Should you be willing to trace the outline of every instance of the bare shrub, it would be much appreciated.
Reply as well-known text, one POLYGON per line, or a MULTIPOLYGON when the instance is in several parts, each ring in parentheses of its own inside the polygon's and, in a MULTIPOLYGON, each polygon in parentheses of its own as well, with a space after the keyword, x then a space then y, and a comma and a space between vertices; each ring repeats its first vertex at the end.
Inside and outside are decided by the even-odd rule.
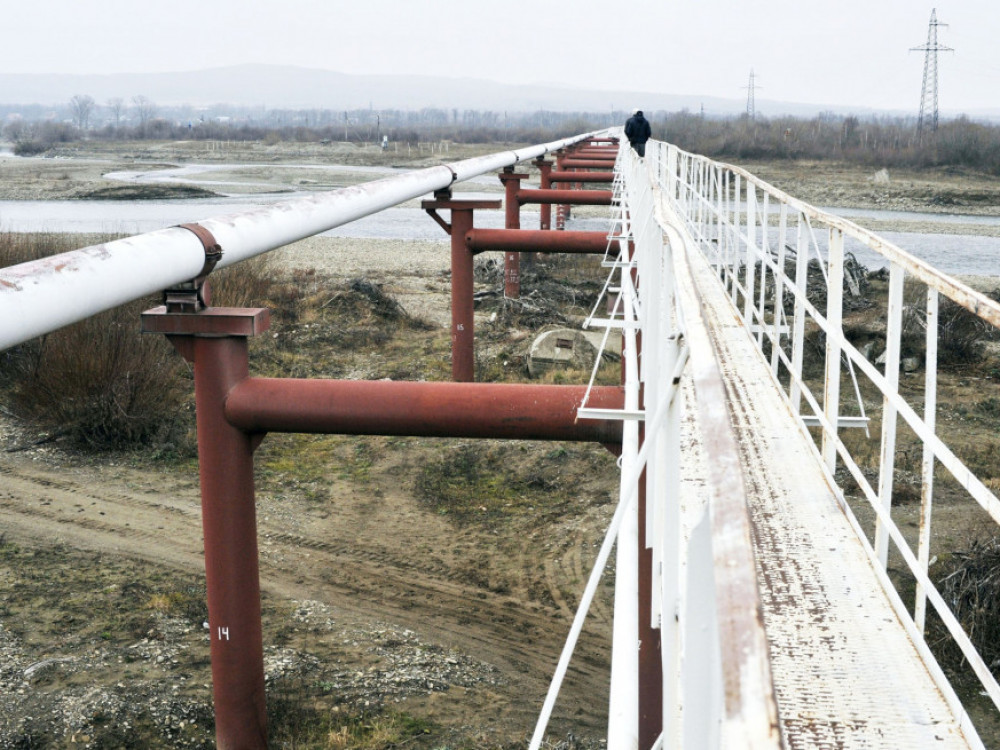
POLYGON ((120 307, 17 347, 3 363, 10 384, 8 395, 11 411, 26 422, 51 433, 68 435, 77 445, 96 448, 124 447, 168 438, 175 428, 182 394, 178 374, 181 362, 163 337, 140 335, 138 322, 140 312, 151 304, 147 301, 120 307))
MULTIPOLYGON (((990 537, 974 539, 966 550, 954 553, 947 564, 951 571, 939 582, 939 589, 976 648, 995 674, 1000 663, 1000 537, 990 537)), ((956 646, 949 660, 961 661, 961 657, 956 646)))
MULTIPOLYGON (((139 313, 159 302, 154 298, 147 298, 111 310, 22 345, 0 355, 0 369, 9 411, 31 426, 54 435, 65 435, 78 446, 92 448, 118 448, 175 441, 184 430, 182 403, 188 390, 179 377, 184 365, 163 336, 140 335, 139 313)), ((270 289, 268 267, 265 261, 247 261, 212 275, 219 303, 240 306, 264 303, 270 289)), ((73 237, 8 233, 0 236, 0 265, 12 265, 71 249, 73 237)))
POLYGON ((211 290, 211 304, 218 306, 239 307, 264 307, 275 286, 274 268, 268 256, 262 255, 213 272, 209 278, 209 283, 211 290))
MULTIPOLYGON (((983 359, 986 343, 998 338, 998 331, 987 321, 946 297, 939 297, 938 321, 938 363, 943 366, 959 366, 977 362, 983 359)), ((923 353, 926 327, 926 284, 915 284, 906 290, 903 324, 903 336, 912 351, 923 353)), ((992 299, 1000 300, 1000 288, 988 294, 992 299)))
POLYGON ((938 333, 939 363, 957 365, 979 361, 983 356, 985 343, 995 330, 988 322, 949 299, 942 297, 939 307, 939 328, 938 333))

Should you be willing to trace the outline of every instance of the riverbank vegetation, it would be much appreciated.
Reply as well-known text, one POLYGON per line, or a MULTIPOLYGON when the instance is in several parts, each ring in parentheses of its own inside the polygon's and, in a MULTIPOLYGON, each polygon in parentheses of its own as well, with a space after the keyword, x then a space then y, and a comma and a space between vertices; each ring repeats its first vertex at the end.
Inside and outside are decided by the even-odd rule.
MULTIPOLYGON (((419 110, 268 110, 264 108, 226 108, 160 107, 140 96, 132 105, 119 100, 101 106, 83 96, 67 104, 64 119, 20 117, 9 119, 2 132, 21 156, 44 153, 56 145, 81 140, 200 140, 280 142, 338 142, 380 144, 386 137, 389 143, 416 146, 421 143, 541 143, 582 132, 623 124, 628 112, 514 112, 426 108, 419 110)), ((919 129, 915 117, 841 115, 827 112, 811 118, 791 117, 708 116, 685 111, 649 113, 654 137, 707 156, 729 159, 836 160, 880 168, 956 167, 1000 175, 1000 125, 963 116, 941 122, 938 130, 919 129)))

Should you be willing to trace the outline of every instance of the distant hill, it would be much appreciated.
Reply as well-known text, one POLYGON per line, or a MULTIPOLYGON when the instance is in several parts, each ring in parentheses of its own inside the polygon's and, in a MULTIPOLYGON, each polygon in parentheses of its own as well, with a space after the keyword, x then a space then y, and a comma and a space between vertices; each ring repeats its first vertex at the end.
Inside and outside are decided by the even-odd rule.
POLYGON ((292 109, 313 108, 334 109, 381 108, 392 109, 453 108, 501 111, 533 111, 543 109, 558 111, 609 111, 641 106, 647 109, 700 109, 702 103, 713 111, 728 112, 737 104, 726 100, 621 91, 600 91, 543 86, 518 86, 477 79, 418 76, 363 75, 288 66, 240 65, 192 72, 98 75, 44 74, 0 74, 0 103, 63 105, 75 94, 89 94, 100 104, 113 97, 145 96, 159 104, 205 106, 222 103, 292 109))
MULTIPOLYGON (((327 70, 272 65, 238 65, 190 72, 96 75, 50 74, 0 74, 0 104, 65 105, 74 94, 91 95, 99 105, 116 96, 128 102, 133 96, 143 95, 159 105, 191 105, 196 107, 223 104, 266 107, 273 109, 317 109, 346 110, 362 108, 415 110, 430 107, 518 112, 544 110, 558 111, 621 112, 638 106, 648 111, 704 110, 709 115, 737 115, 745 109, 742 100, 651 92, 594 90, 546 85, 524 86, 467 78, 346 74, 327 70)), ((862 114, 873 113, 868 109, 756 100, 756 111, 766 116, 789 114, 808 117, 822 111, 862 114)))

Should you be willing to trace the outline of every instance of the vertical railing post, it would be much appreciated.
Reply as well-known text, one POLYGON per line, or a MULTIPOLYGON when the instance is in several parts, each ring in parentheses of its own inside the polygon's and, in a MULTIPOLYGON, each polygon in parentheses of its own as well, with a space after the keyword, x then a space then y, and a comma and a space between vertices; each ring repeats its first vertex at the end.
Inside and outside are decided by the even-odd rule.
MULTIPOLYGON (((633 508, 624 518, 617 536, 615 585, 608 732, 608 747, 638 747, 639 694, 638 597, 638 535, 639 517, 637 508, 633 508)), ((631 326, 624 328, 622 362, 625 393, 624 408, 632 411, 639 407, 639 379, 635 329, 631 326)), ((638 424, 627 420, 623 426, 621 465, 622 497, 630 494, 632 488, 624 484, 633 471, 639 446, 638 424)), ((634 304, 634 288, 627 268, 621 272, 622 305, 625 321, 631 323, 634 304)), ((635 255, 630 252, 626 260, 631 260, 635 255)), ((637 207, 630 204, 629 208, 633 213, 637 207)))
POLYGON ((740 248, 742 228, 742 212, 741 208, 742 194, 741 175, 736 174, 735 178, 733 206, 734 210, 733 227, 733 254, 730 296, 734 307, 738 304, 739 264, 741 256, 740 248))
POLYGON ((728 183, 726 181, 727 175, 720 165, 717 169, 717 184, 716 229, 716 244, 718 262, 724 275, 726 272, 726 262, 727 256, 724 250, 726 240, 725 233, 726 225, 724 212, 727 195, 726 191, 728 183))
MULTIPOLYGON (((902 319, 903 290, 905 270, 895 262, 890 265, 886 342, 886 357, 884 374, 887 392, 883 399, 879 482, 878 490, 879 501, 887 511, 891 510, 893 486, 897 424, 897 410, 888 395, 898 393, 902 319)), ((887 567, 889 540, 887 531, 881 520, 876 520, 875 549, 882 567, 887 567)))
POLYGON ((782 202, 780 206, 778 237, 775 278, 775 294, 773 308, 773 335, 771 360, 772 373, 777 377, 779 369, 779 350, 781 349, 782 321, 784 313, 783 302, 783 297, 785 281, 785 263, 787 220, 787 204, 782 202))
POLYGON ((678 155, 677 148, 670 144, 667 148, 667 164, 666 168, 667 194, 672 202, 678 200, 678 155))
POLYGON ((761 225, 760 258, 761 265, 760 274, 760 285, 757 320, 758 329, 757 336, 758 348, 762 348, 765 332, 766 281, 768 274, 767 260, 770 253, 770 247, 768 234, 769 226, 769 193, 763 192, 763 203, 760 214, 761 225))
POLYGON ((705 197, 708 191, 705 188, 705 162, 700 159, 697 161, 698 167, 698 183, 695 195, 698 201, 698 242, 704 242, 705 238, 705 197))
POLYGON ((747 181, 746 234, 747 239, 745 261, 743 312, 744 323, 750 331, 754 324, 756 256, 756 240, 757 206, 756 189, 752 182, 747 181))
POLYGON ((837 453, 836 448, 840 407, 840 378, 842 307, 844 268, 844 239, 842 230, 831 227, 829 234, 828 282, 826 319, 828 326, 825 349, 826 363, 824 394, 824 414, 830 425, 829 430, 823 430, 821 453, 825 464, 831 475, 835 472, 837 453))
POLYGON ((795 287, 797 291, 795 297, 791 337, 792 345, 792 372, 789 395, 794 414, 801 413, 801 380, 803 369, 805 314, 805 303, 808 279, 807 273, 808 267, 809 240, 805 235, 805 221, 802 213, 797 213, 796 250, 796 266, 795 287))
MULTIPOLYGON (((938 291, 928 286, 926 305, 926 335, 924 423, 930 435, 936 433, 937 363, 938 335, 938 291)), ((926 574, 929 566, 935 459, 933 450, 928 440, 923 440, 920 524, 918 538, 918 560, 921 571, 926 574)), ((919 632, 924 634, 926 611, 926 593, 918 581, 916 588, 915 614, 914 619, 919 632)))

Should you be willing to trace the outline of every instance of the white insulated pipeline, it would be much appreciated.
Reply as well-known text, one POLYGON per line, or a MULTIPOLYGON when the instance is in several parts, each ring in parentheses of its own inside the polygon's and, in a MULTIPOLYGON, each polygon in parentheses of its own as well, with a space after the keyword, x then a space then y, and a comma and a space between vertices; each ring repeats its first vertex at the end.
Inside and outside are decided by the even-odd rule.
MULTIPOLYGON (((187 229, 172 227, 0 269, 0 351, 128 302, 192 280, 202 271, 206 253, 200 240, 187 229)), ((224 252, 216 267, 225 267, 342 225, 490 171, 501 169, 606 133, 600 130, 522 149, 493 154, 411 172, 334 191, 287 200, 241 213, 204 219, 197 222, 211 233, 224 252)))

